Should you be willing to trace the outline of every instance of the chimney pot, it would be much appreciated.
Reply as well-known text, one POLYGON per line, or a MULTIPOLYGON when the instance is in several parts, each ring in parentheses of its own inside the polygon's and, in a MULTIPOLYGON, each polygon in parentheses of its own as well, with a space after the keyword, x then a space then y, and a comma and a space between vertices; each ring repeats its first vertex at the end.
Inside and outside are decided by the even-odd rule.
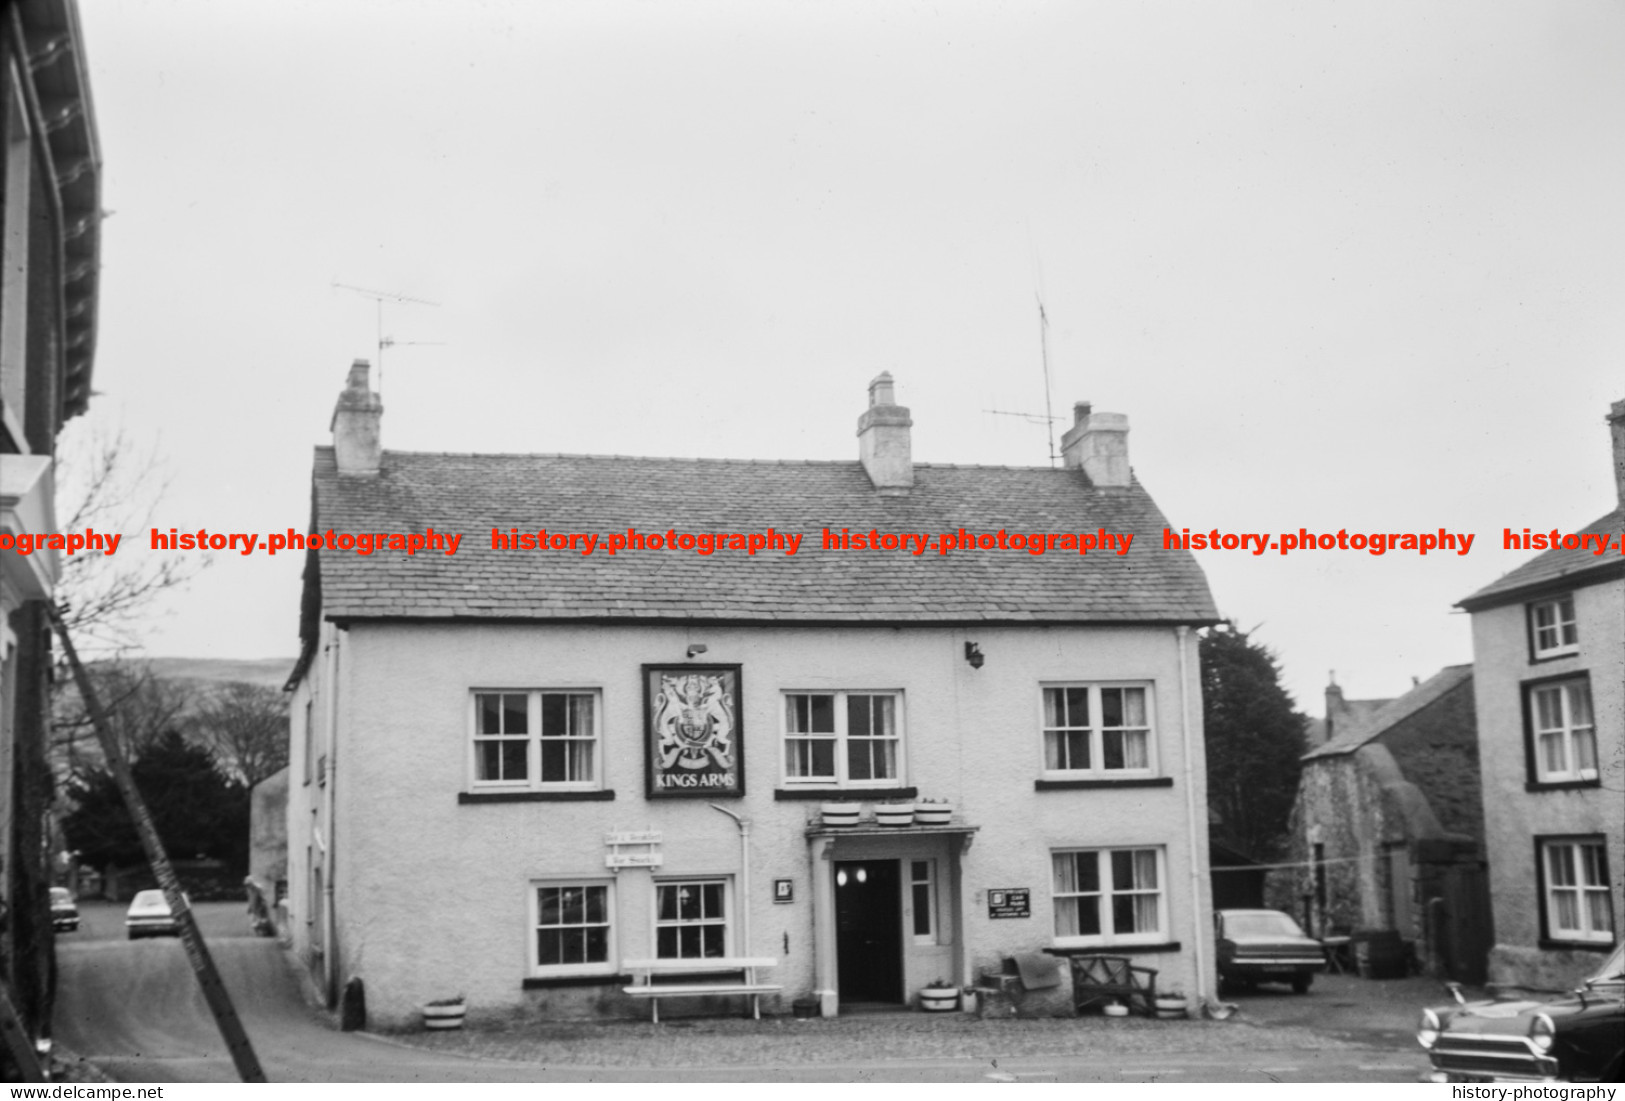
POLYGON ((338 472, 342 475, 374 476, 378 473, 381 463, 381 415, 383 410, 381 398, 371 390, 369 382, 370 362, 358 358, 351 365, 345 387, 338 399, 330 424, 338 472))
POLYGON ((906 496, 913 485, 910 431, 912 424, 908 408, 895 404, 894 385, 890 372, 883 372, 869 384, 869 408, 860 416, 857 433, 860 444, 860 460, 873 485, 882 496, 906 496))

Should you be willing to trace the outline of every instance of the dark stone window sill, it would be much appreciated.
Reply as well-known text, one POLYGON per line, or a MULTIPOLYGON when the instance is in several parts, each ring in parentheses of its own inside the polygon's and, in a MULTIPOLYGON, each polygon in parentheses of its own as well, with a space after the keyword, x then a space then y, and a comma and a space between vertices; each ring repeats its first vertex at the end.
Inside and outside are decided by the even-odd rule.
POLYGON ((774 791, 774 801, 882 802, 888 800, 917 798, 918 789, 914 787, 855 789, 851 788, 798 788, 780 789, 774 791))
POLYGON ((624 974, 593 974, 585 975, 550 977, 531 977, 522 980, 522 990, 613 985, 629 985, 632 981, 632 976, 624 974))
POLYGON ((1152 788, 1171 787, 1175 784, 1172 777, 1154 777, 1110 779, 1062 779, 1052 780, 1042 779, 1035 781, 1035 790, 1041 791, 1121 788, 1152 788))
POLYGON ((457 795, 459 804, 571 801, 612 801, 616 798, 613 789, 584 791, 517 791, 461 792, 457 795))
POLYGON ((1150 944, 1120 945, 1106 945, 1082 947, 1051 947, 1043 949, 1045 953, 1061 957, 1129 955, 1179 952, 1183 948, 1179 941, 1150 944))
POLYGON ((1544 950, 1586 951, 1596 953, 1600 956, 1608 954, 1613 948, 1613 944, 1590 941, 1580 941, 1558 940, 1543 937, 1538 940, 1538 947, 1544 950))
POLYGON ((1566 791, 1600 788, 1601 782, 1600 777, 1596 779, 1554 782, 1546 782, 1532 781, 1526 782, 1525 787, 1526 792, 1566 791))

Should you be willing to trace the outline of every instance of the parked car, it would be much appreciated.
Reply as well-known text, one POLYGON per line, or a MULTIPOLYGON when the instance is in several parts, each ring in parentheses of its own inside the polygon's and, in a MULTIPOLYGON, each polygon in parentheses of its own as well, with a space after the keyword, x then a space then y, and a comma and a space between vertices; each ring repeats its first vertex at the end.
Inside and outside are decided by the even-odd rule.
POLYGON ((1325 954, 1320 942, 1306 935, 1291 917, 1279 910, 1219 910, 1215 914, 1215 934, 1220 989, 1228 984, 1249 986, 1262 982, 1288 983, 1299 994, 1309 991, 1314 975, 1325 970, 1325 954))
POLYGON ((70 890, 64 887, 51 887, 50 892, 50 906, 53 928, 57 931, 75 931, 79 928, 80 916, 74 899, 70 890))
POLYGON ((1418 1036, 1433 1065, 1430 1082, 1533 1081, 1588 1082, 1620 1082, 1625 1074, 1625 944, 1621 944, 1575 991, 1544 1002, 1530 1000, 1464 1003, 1423 1010, 1418 1036))
POLYGON ((132 940, 151 935, 179 935, 179 926, 161 889, 150 889, 137 892, 127 910, 126 923, 128 938, 132 940))

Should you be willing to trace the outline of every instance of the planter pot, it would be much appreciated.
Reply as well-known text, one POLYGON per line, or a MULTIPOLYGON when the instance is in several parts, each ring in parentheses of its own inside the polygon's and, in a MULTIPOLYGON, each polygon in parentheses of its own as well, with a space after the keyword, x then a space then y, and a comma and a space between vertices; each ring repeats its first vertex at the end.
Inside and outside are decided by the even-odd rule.
POLYGON ((819 1016, 820 1004, 816 998, 799 998, 792 1002, 793 1017, 797 1019, 811 1019, 819 1016))
POLYGON ((942 803, 916 804, 914 808, 914 823, 923 826, 940 826, 949 824, 953 809, 951 805, 942 803))
POLYGON ((1114 1003, 1105 1006, 1103 1011, 1106 1016, 1113 1017, 1125 1017, 1129 1015, 1129 1011, 1128 1007, 1120 1004, 1114 1003))
POLYGON ((444 1005, 426 1005, 422 1007, 424 1028, 432 1030, 461 1029, 465 1023, 466 1003, 456 1003, 444 1005))
POLYGON ((943 988, 928 987, 920 989, 919 1000, 921 1009, 926 1012, 950 1012, 958 1009, 960 993, 958 989, 953 987, 943 988))
POLYGON ((1187 1016, 1187 1005, 1183 996, 1158 996, 1155 1000, 1156 1017, 1163 1019, 1181 1019, 1187 1016))
POLYGON ((962 992, 960 1009, 964 1012, 973 1014, 978 1012, 978 994, 975 988, 967 988, 962 992))
POLYGON ((905 827, 913 824, 915 813, 915 808, 913 804, 876 804, 875 809, 875 817, 878 825, 890 827, 905 827))
POLYGON ((827 827, 848 827, 857 825, 861 809, 860 803, 825 802, 820 805, 822 824, 827 827))

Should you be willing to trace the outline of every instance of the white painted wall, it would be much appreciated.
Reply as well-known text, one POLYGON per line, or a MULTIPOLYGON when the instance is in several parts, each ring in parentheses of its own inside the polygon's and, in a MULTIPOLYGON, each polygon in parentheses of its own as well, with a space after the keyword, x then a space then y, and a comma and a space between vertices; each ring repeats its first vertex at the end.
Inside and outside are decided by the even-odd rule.
MULTIPOLYGON (((1182 704, 1179 648, 1174 628, 822 628, 604 627, 357 623, 343 633, 336 789, 339 980, 362 975, 373 1021, 404 1024, 423 1001, 464 992, 474 1013, 519 1009, 559 1016, 628 1011, 617 985, 527 991, 530 883, 549 876, 606 877, 604 834, 612 830, 660 830, 664 834, 662 875, 733 876, 737 895, 740 849, 736 825, 701 799, 644 799, 642 664, 682 662, 690 642, 709 647, 698 663, 741 664, 747 795, 723 804, 752 820, 751 945, 733 944, 732 952, 784 956, 776 976, 788 999, 814 989, 812 875, 806 829, 819 804, 773 799, 781 784, 780 716, 784 689, 891 689, 905 695, 905 782, 925 797, 953 800, 958 818, 979 829, 963 864, 964 949, 973 971, 1015 951, 1051 944, 1050 848, 1165 845, 1170 934, 1183 950, 1143 955, 1136 962, 1162 969, 1161 985, 1197 994, 1194 948, 1207 933, 1206 820, 1195 638, 1185 641, 1190 697, 1182 704), (602 774, 615 801, 458 804, 470 781, 469 697, 474 688, 596 688, 603 696, 602 774), (1040 683, 1069 680, 1140 680, 1153 682, 1160 772, 1175 779, 1173 787, 1036 792, 1042 764, 1040 683), (1032 888, 1032 918, 991 921, 976 892, 1002 887, 1032 888), (1196 854, 1191 853, 1181 722, 1192 717, 1196 854), (795 903, 775 906, 771 890, 775 877, 794 880, 795 903), (979 642, 987 664, 975 671, 963 660, 965 640, 979 642)), ((305 696, 327 671, 319 657, 293 701, 295 731, 290 816, 290 888, 296 910, 311 905, 304 838, 321 815, 318 784, 302 785, 300 720, 305 696)), ((617 957, 653 957, 653 877, 649 871, 629 869, 615 883, 617 957)), ((908 987, 938 976, 967 982, 974 974, 943 974, 959 951, 947 946, 908 950, 908 987)), ((920 839, 893 855, 930 854, 948 871, 947 842, 920 839)), ((836 858, 859 854, 857 839, 842 839, 836 858)), ((313 714, 325 710, 319 685, 313 714)))
POLYGON ((1475 692, 1496 945, 1490 964, 1491 982, 1545 989, 1567 989, 1601 960, 1593 952, 1546 951, 1540 947, 1539 894, 1533 839, 1539 835, 1603 833, 1606 839, 1608 869, 1612 879, 1616 944, 1625 918, 1625 895, 1619 870, 1625 859, 1625 802, 1619 795, 1625 783, 1625 581, 1615 580, 1574 590, 1579 653, 1540 662, 1530 660, 1526 604, 1520 602, 1476 612, 1472 617, 1475 692), (1601 786, 1580 790, 1528 791, 1523 708, 1524 682, 1589 670, 1597 737, 1601 786))

